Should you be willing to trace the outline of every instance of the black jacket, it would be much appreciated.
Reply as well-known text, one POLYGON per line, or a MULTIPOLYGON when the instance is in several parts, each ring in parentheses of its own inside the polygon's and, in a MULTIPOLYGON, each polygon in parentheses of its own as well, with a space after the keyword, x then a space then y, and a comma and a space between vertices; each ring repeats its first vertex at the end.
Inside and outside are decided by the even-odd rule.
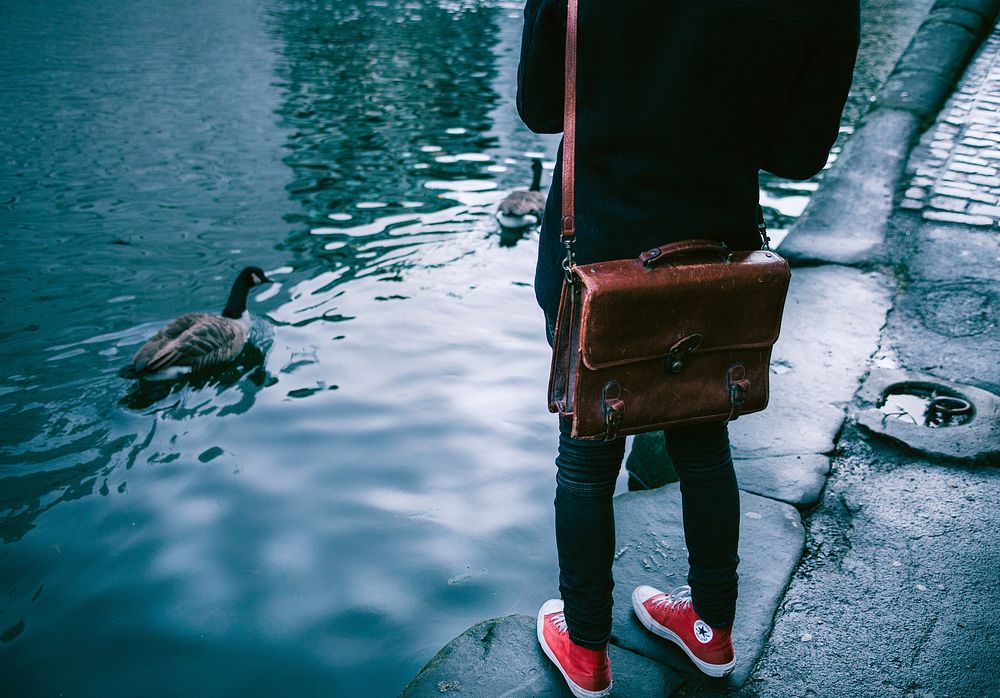
MULTIPOLYGON (((634 256, 646 249, 689 237, 720 239, 738 250, 761 247, 755 224, 759 169, 790 179, 807 179, 821 170, 838 133, 839 121, 848 93, 859 40, 859 0, 580 0, 578 39, 576 192, 577 260, 581 263, 634 256)), ((562 132, 566 0, 526 0, 516 106, 525 124, 536 133, 562 132)), ((561 169, 557 164, 543 221, 535 286, 537 299, 551 322, 555 318, 561 282, 561 169)))

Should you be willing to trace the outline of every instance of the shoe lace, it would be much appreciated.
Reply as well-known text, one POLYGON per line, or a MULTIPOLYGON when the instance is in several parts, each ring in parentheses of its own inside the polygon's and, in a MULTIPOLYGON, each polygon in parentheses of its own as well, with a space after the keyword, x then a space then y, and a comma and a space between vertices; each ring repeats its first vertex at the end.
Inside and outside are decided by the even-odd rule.
POLYGON ((667 594, 650 602, 654 607, 672 609, 684 609, 692 604, 691 591, 690 586, 684 585, 674 589, 667 594))
POLYGON ((568 632, 568 626, 566 622, 564 612, 558 612, 550 615, 550 621, 560 633, 564 633, 568 632))

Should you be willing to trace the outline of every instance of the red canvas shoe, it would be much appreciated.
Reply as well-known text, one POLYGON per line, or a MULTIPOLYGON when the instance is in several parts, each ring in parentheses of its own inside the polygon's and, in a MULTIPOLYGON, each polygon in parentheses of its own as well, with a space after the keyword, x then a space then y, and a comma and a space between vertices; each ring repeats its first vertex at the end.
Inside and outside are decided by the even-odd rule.
POLYGON ((612 687, 611 670, 607 650, 598 651, 587 649, 576 644, 570 639, 564 616, 562 600, 554 599, 546 602, 539 611, 537 621, 537 637, 542 649, 562 674, 574 696, 578 698, 599 698, 610 694, 612 687))
POLYGON ((709 676, 721 677, 731 673, 735 665, 735 658, 731 638, 731 628, 713 628, 703 621, 693 609, 690 586, 681 586, 667 594, 648 586, 639 586, 633 591, 632 602, 635 613, 642 624, 653 633, 680 646, 700 670, 709 676))

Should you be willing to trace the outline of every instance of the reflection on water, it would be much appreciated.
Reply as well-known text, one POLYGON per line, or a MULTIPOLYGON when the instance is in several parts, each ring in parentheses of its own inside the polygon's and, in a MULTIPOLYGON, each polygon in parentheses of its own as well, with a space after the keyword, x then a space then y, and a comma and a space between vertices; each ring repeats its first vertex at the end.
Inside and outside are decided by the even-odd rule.
POLYGON ((538 391, 548 365, 531 288, 535 234, 504 250, 493 217, 495 204, 511 187, 527 185, 531 152, 553 147, 508 121, 515 133, 498 133, 491 113, 512 109, 497 69, 498 34, 516 35, 519 7, 501 3, 270 2, 263 8, 234 0, 216 4, 176 3, 169 13, 134 5, 46 3, 17 9, 4 40, 5 94, 23 96, 23 108, 0 117, 1 134, 18 149, 0 172, 4 192, 14 192, 3 220, 2 243, 13 262, 0 284, 10 312, 0 320, 0 354, 8 370, 0 381, 0 408, 7 426, 0 437, 0 589, 0 662, 8 681, 46 693, 130 695, 154 682, 168 692, 384 695, 397 691, 439 645, 483 614, 527 609, 554 578, 550 526, 552 424, 538 391), (234 268, 259 263, 277 282, 250 298, 255 324, 247 350, 226 370, 173 384, 129 385, 114 374, 147 336, 180 311, 221 308, 234 268), (117 670, 98 682, 90 670, 112 656, 117 670), (111 22, 105 41, 93 30, 111 22), (41 31, 47 14, 58 26, 41 31))
MULTIPOLYGON (((551 532, 554 426, 542 394, 549 361, 531 285, 538 235, 496 230, 495 205, 510 189, 529 185, 531 158, 541 157, 551 171, 556 140, 532 135, 517 122, 512 100, 521 3, 426 0, 139 2, 40 0, 7 7, 0 33, 0 98, 18 108, 0 111, 0 141, 11 146, 0 163, 0 242, 7 262, 0 280, 0 416, 0 669, 8 683, 35 694, 130 695, 137 693, 391 695, 447 640, 484 616, 527 612, 555 591, 555 555, 551 532), (245 352, 226 370, 172 384, 132 385, 115 372, 156 328, 186 310, 221 310, 234 271, 247 264, 261 265, 276 282, 252 295, 253 330, 245 352)), ((763 181, 772 224, 785 225, 800 213, 815 185, 763 181)))
POLYGON ((429 181, 444 180, 446 190, 456 180, 480 176, 493 157, 484 151, 497 147, 497 139, 486 134, 492 125, 487 116, 497 99, 491 85, 496 76, 491 50, 498 9, 485 2, 373 2, 345 0, 330 5, 291 1, 279 2, 269 11, 283 43, 277 86, 282 89, 281 124, 288 132, 284 161, 294 173, 288 192, 303 209, 286 218, 300 231, 289 236, 283 245, 307 265, 324 259, 331 267, 344 268, 344 282, 369 264, 349 246, 331 247, 329 239, 319 243, 310 236, 310 227, 326 232, 331 221, 350 220, 357 236, 373 235, 364 225, 395 211, 417 209, 436 211, 448 204, 428 195, 429 181))

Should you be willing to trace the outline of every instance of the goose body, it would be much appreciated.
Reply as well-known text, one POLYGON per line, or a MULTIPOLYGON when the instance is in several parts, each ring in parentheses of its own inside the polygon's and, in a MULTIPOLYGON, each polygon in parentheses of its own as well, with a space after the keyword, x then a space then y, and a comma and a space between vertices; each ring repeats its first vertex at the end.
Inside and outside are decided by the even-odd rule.
POLYGON ((197 312, 184 313, 161 329, 138 350, 130 363, 119 371, 120 376, 131 379, 171 380, 190 373, 203 371, 229 362, 240 354, 249 336, 250 320, 246 305, 247 295, 252 287, 270 281, 259 267, 246 267, 238 276, 231 289, 229 299, 222 315, 197 312))
POLYGON ((540 189, 542 162, 536 158, 532 163, 533 177, 531 187, 526 191, 520 190, 512 192, 502 200, 498 207, 497 218, 500 225, 505 228, 516 229, 540 225, 545 206, 546 196, 540 189))

